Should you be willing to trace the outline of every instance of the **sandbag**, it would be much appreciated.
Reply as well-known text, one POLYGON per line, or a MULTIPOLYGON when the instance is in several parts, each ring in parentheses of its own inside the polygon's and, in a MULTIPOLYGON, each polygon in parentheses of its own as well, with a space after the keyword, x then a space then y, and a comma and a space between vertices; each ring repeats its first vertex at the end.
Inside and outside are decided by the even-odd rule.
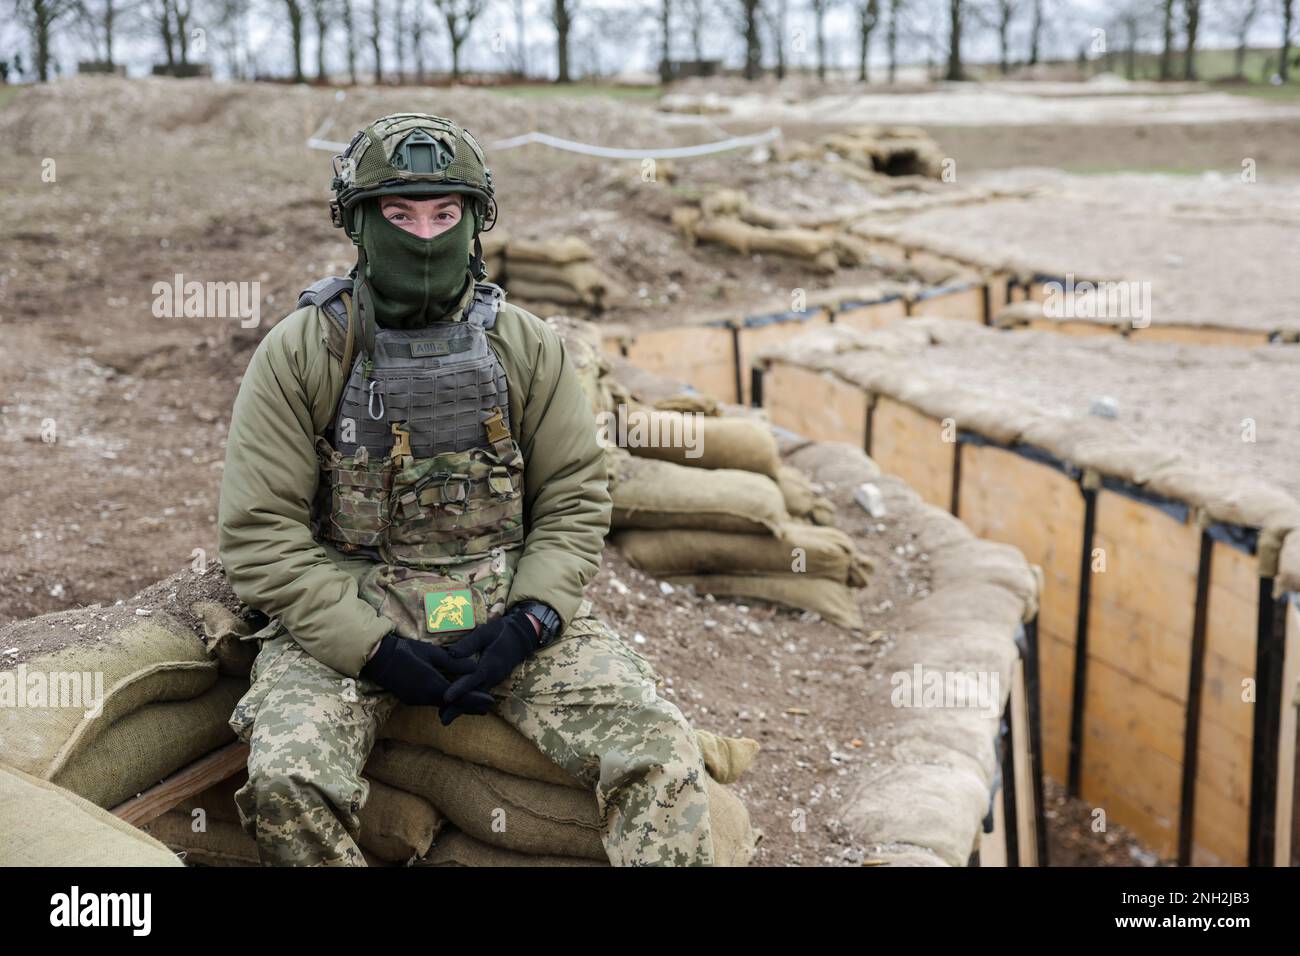
POLYGON ((438 838, 428 854, 412 865, 420 867, 609 867, 608 860, 600 860, 549 855, 532 855, 509 850, 480 841, 454 828, 448 828, 438 838))
POLYGON ((204 636, 203 641, 208 653, 217 661, 219 672, 224 676, 249 677, 260 643, 253 639, 251 626, 222 604, 212 601, 200 601, 191 605, 191 611, 200 618, 204 636))
POLYGON ((779 488, 771 478, 750 472, 732 469, 698 469, 654 459, 617 454, 621 449, 609 448, 607 462, 611 474, 610 489, 613 502, 612 524, 615 529, 636 528, 648 529, 685 528, 758 534, 776 534, 787 522, 784 501, 779 488))
POLYGON ((591 259, 594 255, 593 251, 587 243, 574 235, 544 240, 514 239, 507 244, 505 251, 508 270, 515 261, 522 261, 560 264, 591 259))
POLYGON ((668 461, 695 468, 744 470, 777 479, 780 462, 776 441, 767 425, 757 419, 738 417, 711 417, 701 414, 685 419, 682 412, 639 407, 632 410, 627 422, 628 450, 638 456, 668 461), (681 444, 652 444, 644 447, 636 445, 636 429, 645 429, 644 436, 675 436, 684 440, 681 444), (688 435, 692 440, 690 449, 683 442, 688 435))
POLYGON ((110 724, 90 748, 84 748, 52 778, 54 782, 103 807, 111 808, 154 785, 180 769, 236 738, 227 722, 239 699, 248 690, 248 680, 221 677, 213 688, 193 700, 150 704, 110 724))
POLYGON ((194 819, 189 809, 175 808, 144 825, 143 830, 178 854, 186 863, 217 867, 244 866, 261 866, 255 840, 246 833, 238 823, 209 817, 200 833, 194 830, 194 819))
MULTIPOLYGON (((370 779, 368 800, 358 815, 361 825, 357 840, 358 845, 383 863, 405 863, 427 852, 433 840, 444 826, 443 817, 429 802, 416 795, 370 779)), ((197 809, 202 809, 207 821, 216 821, 241 825, 234 795, 247 781, 247 774, 245 770, 209 787, 178 805, 178 809, 190 814, 197 809)))
POLYGON ((113 608, 54 613, 0 627, 0 649, 18 648, 18 654, 0 659, 18 665, 0 673, 0 762, 48 780, 88 747, 113 723, 151 703, 192 699, 210 689, 218 679, 218 664, 209 658, 200 638, 177 618, 162 612, 139 618, 131 608, 113 608), (5 695, 13 693, 21 673, 30 689, 31 676, 58 674, 102 675, 102 704, 97 715, 86 716, 91 707, 17 705, 5 695))
MULTIPOLYGON (((378 737, 435 749, 447 755, 514 775, 573 788, 586 789, 585 785, 549 759, 530 741, 498 715, 491 713, 455 721, 450 727, 441 724, 436 707, 399 705, 380 729, 378 737)), ((759 749, 758 742, 748 738, 732 738, 697 729, 696 734, 708 773, 722 783, 734 783, 751 764, 759 749)))
POLYGON ((537 282, 513 277, 513 271, 506 284, 512 298, 530 302, 549 302, 562 305, 579 306, 587 304, 580 293, 566 284, 554 282, 537 282))
MULTIPOLYGON (((602 841, 599 813, 594 793, 523 778, 448 757, 435 750, 391 740, 378 743, 365 769, 370 776, 420 795, 432 802, 457 829, 482 842, 522 853, 607 860, 602 841)), ((748 865, 762 834, 752 829, 744 803, 706 774, 717 865, 748 865)))
POLYGON ((182 866, 181 861, 163 844, 122 820, 69 791, 10 767, 0 766, 0 867, 35 867, 58 866, 93 867, 182 866))
POLYGON ((836 528, 789 522, 783 528, 780 538, 701 530, 621 530, 610 538, 634 567, 656 576, 707 574, 793 574, 824 578, 855 587, 865 587, 871 562, 848 535, 836 528))
POLYGON ((517 283, 523 282, 529 288, 558 286, 572 291, 581 302, 592 305, 609 303, 622 295, 622 288, 591 262, 577 261, 561 264, 544 264, 517 260, 510 265, 509 281, 513 290, 517 283))
POLYGON ((811 577, 804 573, 734 575, 715 574, 668 576, 664 578, 676 586, 692 586, 699 592, 717 596, 755 598, 797 609, 816 612, 823 618, 846 628, 861 629, 864 623, 852 592, 846 585, 824 578, 811 577))
POLYGON ((819 525, 829 526, 834 524, 835 518, 834 505, 830 500, 814 491, 811 480, 798 468, 783 464, 778 467, 776 478, 784 499, 787 512, 794 517, 808 519, 819 525))

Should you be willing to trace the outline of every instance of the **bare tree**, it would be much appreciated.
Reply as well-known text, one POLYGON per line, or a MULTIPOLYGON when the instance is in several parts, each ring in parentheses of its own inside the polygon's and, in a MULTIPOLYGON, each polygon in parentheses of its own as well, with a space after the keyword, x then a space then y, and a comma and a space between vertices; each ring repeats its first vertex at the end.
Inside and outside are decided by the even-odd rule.
POLYGON ((16 0, 16 12, 29 36, 35 56, 36 72, 39 82, 47 82, 52 62, 51 46, 55 33, 62 28, 62 22, 77 9, 76 0, 16 0))
POLYGON ((1030 34, 1030 49, 1028 59, 1028 65, 1033 66, 1037 65, 1039 61, 1041 39, 1043 27, 1043 14, 1044 0, 1033 0, 1033 15, 1030 34))
POLYGON ((670 60, 671 48, 672 0, 660 0, 660 59, 659 70, 661 82, 666 84, 672 80, 672 72, 670 60))
POLYGON ((358 83, 357 66, 357 44, 355 18, 355 12, 353 6, 353 0, 339 0, 339 8, 345 31, 347 68, 349 76, 349 82, 354 86, 358 83))
POLYGON ((1200 17, 1200 0, 1183 0, 1185 20, 1186 42, 1184 54, 1183 76, 1184 80, 1192 80, 1196 79, 1195 54, 1200 17))
POLYGON ((705 30, 710 20, 710 15, 712 8, 709 0, 684 0, 684 11, 688 21, 693 59, 698 62, 703 60, 703 39, 705 30))
POLYGON ((855 0, 858 26, 859 50, 859 70, 858 81, 864 83, 869 82, 868 58, 871 33, 877 24, 879 17, 879 0, 855 0))
POLYGON ((1279 77, 1283 83, 1287 82, 1289 77, 1289 67, 1291 42, 1294 14, 1294 0, 1280 0, 1282 17, 1282 33, 1279 63, 1279 77))
POLYGON ((557 36, 558 83, 571 83, 569 64, 570 50, 570 35, 573 24, 573 19, 577 11, 577 0, 553 0, 551 17, 557 36))
POLYGON ((948 0, 950 29, 949 36, 947 67, 945 78, 950 81, 959 81, 965 78, 961 52, 962 20, 964 12, 963 0, 948 0))
POLYGON ((294 81, 299 83, 304 82, 303 60, 304 22, 305 12, 300 0, 283 0, 289 22, 291 39, 294 81))
POLYGON ((425 81, 425 35, 429 25, 425 15, 425 6, 417 0, 410 26, 412 55, 414 63, 415 79, 417 84, 423 85, 425 81))
POLYGON ((785 40, 787 34, 788 0, 767 0, 767 4, 759 9, 759 17, 768 28, 776 60, 775 67, 775 74, 778 81, 785 79, 787 68, 785 40))
POLYGON ((397 82, 400 86, 405 82, 406 70, 406 44, 408 36, 406 27, 408 8, 407 4, 408 0, 396 0, 393 7, 394 47, 396 56, 397 72, 397 82))
POLYGON ((380 86, 383 82, 382 31, 383 14, 380 0, 371 0, 370 11, 370 31, 369 38, 374 58, 375 84, 380 86))
POLYGON ((745 46, 744 78, 751 81, 758 79, 761 74, 762 49, 759 25, 762 14, 762 0, 739 0, 740 30, 745 46))
POLYGON ((888 81, 891 85, 896 82, 897 59, 897 43, 901 16, 903 12, 904 0, 890 0, 890 14, 887 35, 888 65, 888 81))
POLYGON ((138 0, 78 0, 77 11, 85 20, 98 58, 110 67, 114 66, 115 42, 122 31, 129 28, 138 0))
POLYGON ((819 81, 825 82, 826 76, 825 16, 830 7, 836 4, 837 0, 810 0, 810 4, 814 17, 816 37, 817 57, 817 74, 819 81))
POLYGON ((1174 25, 1174 10, 1175 0, 1162 0, 1163 6, 1163 44, 1159 62, 1159 80, 1171 80, 1173 76, 1173 50, 1175 30, 1174 25))
POLYGON ((996 0, 995 22, 999 43, 999 73, 1005 76, 1010 72, 1010 35, 1011 25, 1018 12, 1019 6, 1018 0, 996 0))
POLYGON ((325 56, 327 37, 331 19, 335 12, 333 3, 329 0, 309 0, 317 37, 316 60, 316 78, 318 82, 324 83, 326 79, 325 56))
POLYGON ((1234 58, 1234 79, 1245 79, 1245 60, 1249 33, 1260 12, 1262 0, 1220 0, 1217 4, 1219 19, 1225 29, 1235 39, 1234 58))
POLYGON ((486 0, 434 0, 435 5, 441 13, 446 23, 449 38, 451 55, 451 78, 456 81, 460 76, 460 54, 461 48, 469 33, 474 20, 482 13, 486 0))
POLYGON ((516 66, 517 74, 524 78, 527 74, 526 19, 524 0, 514 0, 514 10, 517 40, 517 61, 516 66))

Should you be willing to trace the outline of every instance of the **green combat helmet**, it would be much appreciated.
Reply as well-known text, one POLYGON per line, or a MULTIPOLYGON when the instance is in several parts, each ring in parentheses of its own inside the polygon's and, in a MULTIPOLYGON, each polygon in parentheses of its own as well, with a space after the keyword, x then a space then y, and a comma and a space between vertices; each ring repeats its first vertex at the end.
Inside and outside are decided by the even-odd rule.
POLYGON ((421 113, 395 113, 382 117, 357 133, 343 153, 334 158, 335 175, 331 185, 336 197, 330 204, 332 222, 360 247, 362 200, 383 195, 426 195, 461 193, 466 196, 466 211, 474 216, 474 267, 478 278, 485 276, 479 234, 490 230, 495 223, 497 210, 491 173, 481 147, 469 131, 442 117, 421 113))

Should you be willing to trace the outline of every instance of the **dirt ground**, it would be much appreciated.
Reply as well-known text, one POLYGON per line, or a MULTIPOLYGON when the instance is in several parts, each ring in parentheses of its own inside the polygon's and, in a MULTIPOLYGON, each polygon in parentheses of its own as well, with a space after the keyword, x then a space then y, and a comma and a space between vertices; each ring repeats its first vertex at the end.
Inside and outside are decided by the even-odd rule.
MULTIPOLYGON (((221 86, 198 81, 82 79, 24 91, 0 104, 0 212, 8 229, 0 254, 0 449, 6 457, 6 493, 0 497, 0 621, 128 597, 155 580, 216 554, 215 519, 229 409, 251 350, 310 280, 349 268, 352 249, 327 217, 329 154, 304 148, 311 132, 337 139, 377 115, 397 109, 426 109, 463 116, 484 142, 534 129, 593 143, 656 146, 698 142, 751 130, 776 119, 755 113, 729 118, 664 113, 639 100, 507 96, 482 90, 325 90, 271 86, 221 86), (260 282, 261 322, 243 329, 237 319, 155 318, 153 286, 178 274, 189 280, 260 282)), ((852 207, 877 195, 872 186, 834 176, 821 164, 779 166, 744 151, 675 165, 675 176, 644 183, 638 161, 594 161, 529 147, 490 155, 503 208, 499 227, 516 236, 578 233, 597 250, 597 262, 633 293, 607 320, 673 325, 701 312, 768 301, 793 289, 876 280, 884 273, 868 267, 822 278, 777 257, 743 257, 714 247, 687 248, 667 225, 672 206, 717 186, 738 184, 784 208, 852 207)), ((760 863, 862 863, 869 851, 847 840, 828 815, 818 829, 797 835, 787 824, 789 809, 829 800, 871 730, 853 724, 852 694, 869 672, 873 641, 766 608, 717 602, 707 640, 689 640, 684 611, 643 649, 673 680, 678 701, 703 727, 757 737, 772 757, 740 785, 768 839, 760 863), (720 659, 744 663, 735 669, 709 666, 720 659)), ((1189 144, 1188 163, 1234 168, 1232 144, 1245 139, 1254 154, 1294 171, 1300 125, 1288 112, 1234 113, 1217 100, 1183 103, 1189 121, 1172 112, 1144 138, 1127 114, 1110 122, 1092 97, 1093 125, 983 125, 932 115, 933 130, 964 170, 997 170, 1029 161, 1043 165, 1172 166, 1189 144)), ((611 553, 594 587, 618 629, 647 635, 640 606, 652 598, 683 609, 698 605, 659 590, 611 553)), ((790 135, 863 120, 853 112, 781 108, 790 135)), ((1290 219, 1268 243, 1283 251, 1290 219)), ((1258 205, 1245 211, 1241 229, 1250 232, 1258 205)), ((1105 852, 1078 858, 1108 863, 1105 852)))

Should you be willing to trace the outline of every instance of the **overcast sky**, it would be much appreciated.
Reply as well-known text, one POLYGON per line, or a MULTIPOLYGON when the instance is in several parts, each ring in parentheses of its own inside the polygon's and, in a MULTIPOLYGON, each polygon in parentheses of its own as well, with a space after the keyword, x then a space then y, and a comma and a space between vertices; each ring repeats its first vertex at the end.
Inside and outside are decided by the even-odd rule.
MULTIPOLYGON (((578 0, 570 55, 575 73, 651 71, 658 58, 658 3, 653 0, 578 0)), ((1159 0, 1045 0, 1044 57, 1073 57, 1116 19, 1116 12, 1132 7, 1146 11, 1145 48, 1156 49, 1159 43, 1159 0)), ((499 71, 519 48, 513 0, 490 0, 462 50, 462 69, 499 71)), ((246 54, 262 71, 282 75, 291 74, 288 20, 284 0, 251 0, 246 54)), ((906 13, 899 58, 916 63, 942 59, 947 40, 947 0, 903 0, 906 13)), ((555 70, 555 35, 548 16, 552 0, 525 0, 525 47, 529 74, 553 77, 555 70)), ((734 23, 738 0, 711 0, 709 27, 704 32, 704 54, 737 68, 744 50, 734 23)), ((828 60, 847 69, 857 68, 856 0, 837 0, 827 18, 828 60)), ((968 0, 970 15, 962 44, 967 61, 996 61, 999 46, 992 23, 996 0, 968 0)), ((120 28, 115 57, 134 74, 146 73, 151 62, 162 62, 161 44, 149 28, 137 22, 120 28)), ((211 62, 218 76, 224 74, 234 46, 208 13, 218 0, 194 0, 196 45, 207 48, 196 60, 211 62)), ((807 0, 787 0, 787 59, 794 66, 815 64, 814 23, 807 0)), ((1250 0, 1203 0, 1200 46, 1233 46, 1233 19, 1250 0)), ((89 58, 94 47, 85 26, 69 20, 56 35, 55 54, 63 72, 72 72, 78 59, 89 58)), ((432 2, 422 3, 430 24, 424 40, 426 69, 445 72, 451 62, 445 29, 437 22, 432 2)), ((14 0, 0 0, 5 12, 0 31, 0 59, 12 59, 16 49, 30 66, 29 42, 12 17, 14 0)), ((1277 46, 1280 0, 1260 0, 1263 8, 1250 34, 1253 45, 1277 46)), ((1012 55, 1021 59, 1027 53, 1031 0, 1013 0, 1021 8, 1012 30, 1012 55)), ((327 68, 340 72, 345 66, 342 25, 337 25, 327 46, 327 68)), ((688 59, 692 54, 685 16, 678 14, 674 39, 673 56, 688 59)), ((314 74, 316 35, 309 19, 305 26, 304 70, 314 74)), ((370 0, 355 0, 360 41, 365 41, 370 0)), ((873 38, 871 61, 881 66, 885 60, 883 28, 873 38)), ((360 70, 372 69, 370 49, 364 42, 359 52, 360 70)), ((386 45, 386 70, 396 66, 390 38, 386 45)), ((1118 49, 1126 42, 1112 31, 1103 40, 1118 49)), ((381 0, 389 12, 398 0, 381 0)), ((771 45, 765 42, 765 60, 771 61, 771 45)), ((85 0, 95 10, 104 0, 85 0)), ((413 10, 419 0, 401 0, 413 10)), ((679 9, 687 0, 673 0, 679 9)))

